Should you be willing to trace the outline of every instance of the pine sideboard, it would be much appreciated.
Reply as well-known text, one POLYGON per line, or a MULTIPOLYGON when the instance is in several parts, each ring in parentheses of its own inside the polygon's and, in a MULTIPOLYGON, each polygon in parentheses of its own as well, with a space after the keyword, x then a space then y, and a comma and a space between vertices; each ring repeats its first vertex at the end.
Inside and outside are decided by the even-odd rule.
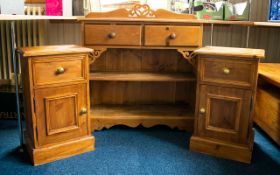
POLYGON ((92 130, 99 130, 103 128, 109 128, 115 125, 125 125, 136 128, 139 124, 145 127, 151 127, 157 125, 164 125, 174 128, 193 131, 196 80, 193 65, 192 52, 202 46, 202 41, 203 25, 198 23, 194 15, 184 14, 177 14, 164 10, 153 11, 148 5, 138 5, 130 10, 122 9, 110 12, 100 13, 96 12, 88 14, 85 19, 82 19, 82 30, 83 46, 95 49, 90 68, 91 112, 92 130))

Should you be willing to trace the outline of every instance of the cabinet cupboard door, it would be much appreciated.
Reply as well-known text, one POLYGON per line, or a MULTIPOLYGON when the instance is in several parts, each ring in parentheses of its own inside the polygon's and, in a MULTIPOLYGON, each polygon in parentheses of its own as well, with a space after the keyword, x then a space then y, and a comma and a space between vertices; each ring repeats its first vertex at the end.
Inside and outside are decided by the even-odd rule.
POLYGON ((252 96, 252 92, 249 90, 244 90, 240 89, 219 87, 202 85, 200 89, 200 99, 198 108, 197 113, 197 117, 198 122, 197 133, 200 136, 213 138, 230 142, 242 143, 246 143, 248 135, 248 129, 250 117, 250 108, 252 96))
POLYGON ((37 137, 39 145, 44 145, 53 143, 57 143, 63 141, 87 135, 87 114, 88 116, 87 108, 88 104, 87 97, 87 84, 79 84, 77 85, 73 85, 56 88, 50 88, 40 89, 35 91, 35 111, 37 127, 37 137))

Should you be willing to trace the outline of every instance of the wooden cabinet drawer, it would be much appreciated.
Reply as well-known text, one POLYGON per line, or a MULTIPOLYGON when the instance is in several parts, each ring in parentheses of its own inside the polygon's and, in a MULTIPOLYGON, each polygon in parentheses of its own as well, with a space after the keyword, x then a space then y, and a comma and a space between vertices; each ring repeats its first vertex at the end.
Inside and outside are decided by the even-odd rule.
POLYGON ((148 46, 191 46, 196 47, 201 46, 202 40, 202 27, 198 26, 157 26, 147 25, 149 26, 145 26, 145 45, 148 46))
POLYGON ((141 45, 141 26, 139 25, 101 25, 85 24, 85 32, 84 41, 85 45, 120 45, 133 46, 137 46, 141 45))
POLYGON ((201 68, 200 74, 200 78, 202 82, 212 82, 217 83, 234 85, 251 87, 254 85, 255 81, 255 74, 257 67, 257 63, 244 61, 232 60, 221 59, 211 58, 203 58, 201 62, 200 63, 200 70, 201 68))
POLYGON ((86 76, 84 68, 85 66, 85 62, 86 56, 84 55, 73 55, 69 56, 61 56, 43 57, 45 58, 40 57, 33 59, 32 62, 33 82, 35 87, 38 86, 53 84, 58 83, 65 83, 79 80, 83 80, 87 78, 84 76, 86 76))

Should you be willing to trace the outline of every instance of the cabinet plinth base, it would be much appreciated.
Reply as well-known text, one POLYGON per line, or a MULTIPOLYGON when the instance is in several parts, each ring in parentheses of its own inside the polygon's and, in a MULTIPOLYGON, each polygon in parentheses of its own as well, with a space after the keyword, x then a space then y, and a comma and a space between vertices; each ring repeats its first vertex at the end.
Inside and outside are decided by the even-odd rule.
POLYGON ((190 140, 190 150, 193 151, 203 153, 214 156, 223 158, 237 161, 245 163, 251 163, 252 151, 252 146, 253 142, 248 145, 240 146, 242 145, 237 145, 230 143, 230 144, 225 142, 213 140, 211 140, 195 136, 192 136, 190 140))
POLYGON ((130 127, 136 127, 140 125, 147 128, 152 127, 158 125, 162 125, 167 126, 171 128, 177 128, 181 130, 185 130, 193 132, 194 114, 190 109, 188 105, 105 105, 97 106, 97 105, 91 109, 91 130, 100 130, 104 128, 108 128, 107 129, 116 125, 124 125, 130 127))
POLYGON ((101 130, 105 128, 108 129, 114 126, 119 125, 124 125, 130 127, 135 128, 141 125, 146 128, 150 128, 154 126, 159 125, 167 126, 172 129, 176 128, 180 130, 184 130, 186 131, 193 132, 193 126, 194 120, 190 118, 173 119, 167 118, 168 119, 144 118, 135 119, 123 118, 114 119, 104 118, 95 118, 91 119, 91 128, 93 131, 96 130, 101 130))
POLYGON ((39 165, 51 162, 69 157, 87 152, 93 151, 95 148, 95 138, 92 136, 89 136, 78 139, 64 142, 47 147, 39 148, 33 148, 30 144, 28 137, 25 137, 26 145, 25 143, 26 149, 27 151, 32 160, 33 165, 39 165))

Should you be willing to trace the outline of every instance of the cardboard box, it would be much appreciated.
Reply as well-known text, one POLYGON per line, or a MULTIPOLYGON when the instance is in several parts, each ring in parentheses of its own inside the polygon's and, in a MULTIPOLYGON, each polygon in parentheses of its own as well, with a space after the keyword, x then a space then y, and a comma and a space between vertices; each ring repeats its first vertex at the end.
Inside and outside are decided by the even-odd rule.
POLYGON ((195 8, 201 6, 201 10, 197 11, 196 10, 196 15, 198 19, 216 20, 223 20, 224 12, 224 5, 223 7, 224 2, 222 0, 209 2, 205 2, 202 0, 197 0, 199 1, 195 1, 194 4, 195 8))
POLYGON ((249 20, 250 6, 249 2, 247 1, 239 3, 237 3, 233 4, 229 2, 225 2, 224 7, 224 20, 232 20, 243 21, 247 21, 249 20))

